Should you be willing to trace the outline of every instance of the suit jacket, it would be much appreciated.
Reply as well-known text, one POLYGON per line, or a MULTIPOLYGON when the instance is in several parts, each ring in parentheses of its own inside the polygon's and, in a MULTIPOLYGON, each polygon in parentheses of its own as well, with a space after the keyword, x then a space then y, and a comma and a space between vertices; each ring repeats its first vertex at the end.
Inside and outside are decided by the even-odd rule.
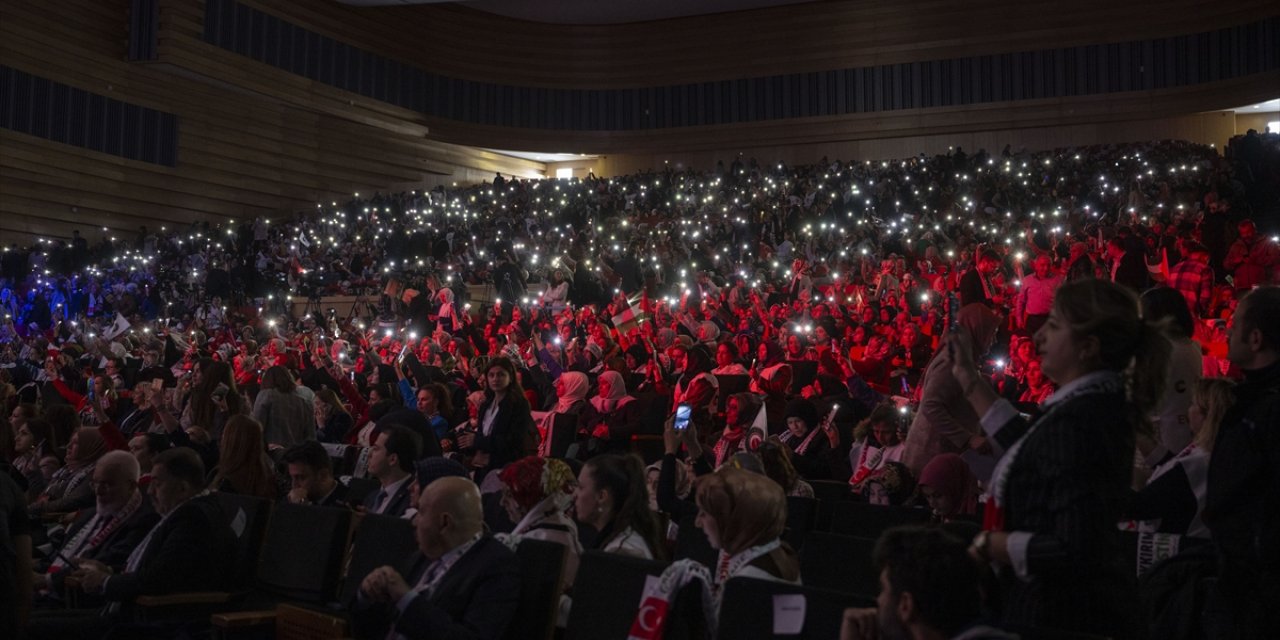
MULTIPOLYGON (((493 640, 520 635, 523 630, 509 629, 520 602, 521 582, 516 556, 504 544, 485 535, 454 564, 429 594, 418 594, 394 622, 395 630, 409 639, 428 638, 432 640, 488 639, 493 640)), ((402 574, 410 585, 416 585, 431 562, 420 554, 415 554, 402 574)))
POLYGON ((982 282, 982 277, 976 268, 971 268, 962 275, 958 285, 961 307, 973 303, 980 303, 992 308, 995 304, 988 296, 982 282))
MULTIPOLYGON (((78 552, 80 556, 101 562, 118 571, 123 567, 129 555, 159 520, 159 516, 151 506, 149 501, 144 499, 138 509, 96 546, 83 548, 78 552)), ((65 541, 69 541, 98 514, 96 506, 80 513, 67 530, 65 541)), ((61 593, 67 572, 65 569, 50 575, 53 591, 61 593)), ((37 568, 43 572, 51 562, 37 568)), ((64 553, 71 551, 63 548, 64 553)))
POLYGON ((1126 252, 1122 259, 1115 273, 1114 281, 1130 288, 1138 294, 1150 287, 1150 274, 1147 267, 1144 254, 1136 252, 1126 252))
MULTIPOLYGON (((387 498, 387 504, 381 513, 393 517, 401 517, 410 506, 410 484, 416 480, 411 475, 406 481, 402 483, 397 491, 387 498)), ((372 514, 377 505, 377 496, 381 486, 367 495, 362 504, 372 514)))
MULTIPOLYGON (((1123 513, 1128 497, 1134 447, 1134 424, 1127 418, 1129 406, 1122 393, 1097 392, 1066 399, 1050 413, 1038 419, 1009 468, 1004 494, 1005 530, 1033 533, 1026 552, 1030 581, 1022 581, 1008 571, 1003 577, 1006 622, 1074 630, 1112 637, 1133 637, 1135 630, 1133 613, 1137 611, 1134 568, 1123 565, 1118 523, 1123 513)), ((1031 426, 1017 416, 993 437, 1005 450, 1031 426)))
POLYGON ((185 592, 212 591, 224 589, 236 556, 236 541, 226 517, 214 496, 205 495, 195 497, 181 505, 159 523, 143 551, 139 567, 136 571, 117 574, 107 579, 103 595, 110 601, 129 601, 139 595, 156 595, 185 592))
MULTIPOLYGON (((483 435, 483 428, 476 434, 474 446, 476 450, 489 452, 490 456, 490 464, 476 476, 482 478, 488 471, 501 468, 514 461, 536 452, 538 438, 537 431, 527 404, 522 397, 517 399, 513 394, 508 394, 501 402, 489 435, 483 435)), ((487 401, 481 406, 479 414, 482 420, 491 401, 487 401)))

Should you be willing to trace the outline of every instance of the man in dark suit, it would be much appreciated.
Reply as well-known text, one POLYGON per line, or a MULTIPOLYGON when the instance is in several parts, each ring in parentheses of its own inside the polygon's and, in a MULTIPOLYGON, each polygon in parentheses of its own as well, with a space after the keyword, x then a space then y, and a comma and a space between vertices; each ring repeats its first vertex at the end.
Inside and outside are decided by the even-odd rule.
POLYGON ((223 590, 227 585, 228 571, 236 554, 235 537, 224 513, 213 496, 204 491, 205 468, 198 455, 191 449, 180 447, 160 453, 154 460, 149 492, 160 520, 127 558, 122 571, 90 558, 72 558, 78 567, 71 575, 86 593, 98 594, 111 604, 101 614, 51 617, 35 621, 29 629, 29 638, 71 638, 102 637, 105 629, 114 627, 121 637, 145 637, 150 630, 130 623, 126 608, 137 596, 223 590))
POLYGON ((977 257, 975 265, 962 276, 959 285, 959 293, 962 307, 974 303, 980 303, 993 308, 1004 301, 990 284, 990 279, 1001 264, 1001 259, 995 251, 989 249, 981 252, 977 257))
POLYGON ((383 620, 391 619, 394 638, 442 638, 463 637, 495 640, 504 637, 519 605, 521 585, 516 557, 505 545, 484 534, 482 504, 478 487, 469 478, 445 477, 434 481, 422 491, 414 521, 421 556, 416 554, 402 573, 389 565, 375 569, 362 581, 360 598, 366 607, 360 615, 381 615, 383 620))
MULTIPOLYGON (((69 559, 79 557, 97 561, 118 571, 124 567, 127 558, 160 518, 145 499, 138 486, 140 470, 138 461, 126 451, 112 451, 104 455, 95 465, 92 480, 96 497, 96 506, 81 512, 69 528, 61 546, 52 554, 50 560, 37 565, 36 587, 50 593, 49 602, 57 601, 64 590, 65 578, 74 568, 69 559)), ((82 607, 91 604, 82 600, 82 607)))
POLYGON ((363 506, 371 513, 400 517, 410 505, 410 486, 415 462, 420 455, 421 441, 417 434, 402 426, 391 426, 378 435, 370 451, 367 472, 381 483, 381 487, 366 497, 363 506))
POLYGON ((348 507, 348 488, 333 477, 331 459, 323 445, 313 440, 308 440, 293 446, 284 453, 283 460, 286 465, 291 482, 291 489, 285 498, 288 502, 296 504, 306 504, 330 507, 348 507))
POLYGON ((1280 465, 1275 464, 1280 458, 1280 323, 1280 287, 1266 286, 1254 289, 1241 300, 1235 312, 1228 343, 1230 362, 1244 372, 1244 380, 1234 389, 1235 401, 1222 418, 1208 469, 1206 502, 1203 515, 1217 550, 1219 575, 1210 595, 1204 618, 1207 638, 1259 638, 1271 636, 1280 599, 1280 552, 1280 465))
POLYGON ((1107 256, 1112 262, 1112 280, 1118 284, 1124 285, 1139 294, 1150 286, 1150 274, 1147 268, 1145 257, 1143 253, 1125 239, 1120 237, 1115 237, 1108 242, 1107 256))

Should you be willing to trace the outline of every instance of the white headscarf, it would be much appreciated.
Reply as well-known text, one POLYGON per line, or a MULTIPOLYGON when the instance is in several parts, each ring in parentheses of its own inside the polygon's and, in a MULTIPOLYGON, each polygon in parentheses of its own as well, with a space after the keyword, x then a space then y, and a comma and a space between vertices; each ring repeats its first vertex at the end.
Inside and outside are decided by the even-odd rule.
POLYGON ((607 381, 609 385, 609 393, 608 397, 595 396, 590 401, 593 407, 600 413, 608 414, 622 407, 634 399, 631 395, 627 395, 625 381, 622 375, 616 371, 609 370, 601 373, 598 379, 598 383, 607 381))

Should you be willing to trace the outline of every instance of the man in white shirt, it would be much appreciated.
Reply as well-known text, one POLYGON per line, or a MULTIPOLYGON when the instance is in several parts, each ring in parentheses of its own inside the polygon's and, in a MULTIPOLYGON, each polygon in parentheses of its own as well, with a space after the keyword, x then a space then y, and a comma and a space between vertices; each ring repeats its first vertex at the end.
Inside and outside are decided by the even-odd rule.
POLYGON ((1015 315, 1020 329, 1025 329, 1028 334, 1033 335, 1047 320, 1056 290, 1063 283, 1063 275, 1053 274, 1051 259, 1046 255, 1040 255, 1033 263, 1034 273, 1023 278, 1015 303, 1015 315))

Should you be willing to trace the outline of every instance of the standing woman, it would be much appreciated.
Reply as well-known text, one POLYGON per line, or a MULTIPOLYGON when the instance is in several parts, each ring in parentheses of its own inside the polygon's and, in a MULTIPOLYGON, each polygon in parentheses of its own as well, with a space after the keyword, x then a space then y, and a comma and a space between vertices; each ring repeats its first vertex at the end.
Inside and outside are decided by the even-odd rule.
POLYGON ((1044 373, 1060 387, 1044 404, 1044 412, 1032 422, 1025 419, 976 372, 971 341, 950 339, 943 354, 1000 458, 992 477, 982 532, 974 538, 973 553, 997 566, 1003 592, 1004 622, 1063 629, 1116 637, 1135 636, 1137 604, 1133 570, 1123 562, 1117 525, 1128 500, 1136 432, 1150 428, 1146 420, 1161 396, 1171 348, 1163 330, 1140 317, 1138 299, 1130 290, 1108 281, 1088 279, 1065 284, 1058 290, 1048 320, 1034 337, 1044 373))
POLYGON ((485 475, 536 451, 537 434, 529 404, 521 387, 516 369, 511 360, 505 357, 496 357, 490 361, 485 372, 486 384, 485 399, 479 410, 479 421, 477 431, 461 433, 456 440, 460 450, 474 450, 471 465, 477 471, 476 480, 483 482, 485 475))
POLYGON ((316 424, 313 406, 296 393, 297 385, 285 366, 271 366, 263 375, 262 387, 254 403, 252 415, 254 421, 261 425, 268 445, 287 448, 304 441, 316 439, 316 424))
POLYGON ((605 552, 650 559, 662 559, 665 554, 661 542, 658 521, 650 509, 643 465, 639 458, 629 455, 604 454, 591 459, 582 467, 574 497, 575 514, 579 521, 592 527, 598 532, 594 547, 605 552))

